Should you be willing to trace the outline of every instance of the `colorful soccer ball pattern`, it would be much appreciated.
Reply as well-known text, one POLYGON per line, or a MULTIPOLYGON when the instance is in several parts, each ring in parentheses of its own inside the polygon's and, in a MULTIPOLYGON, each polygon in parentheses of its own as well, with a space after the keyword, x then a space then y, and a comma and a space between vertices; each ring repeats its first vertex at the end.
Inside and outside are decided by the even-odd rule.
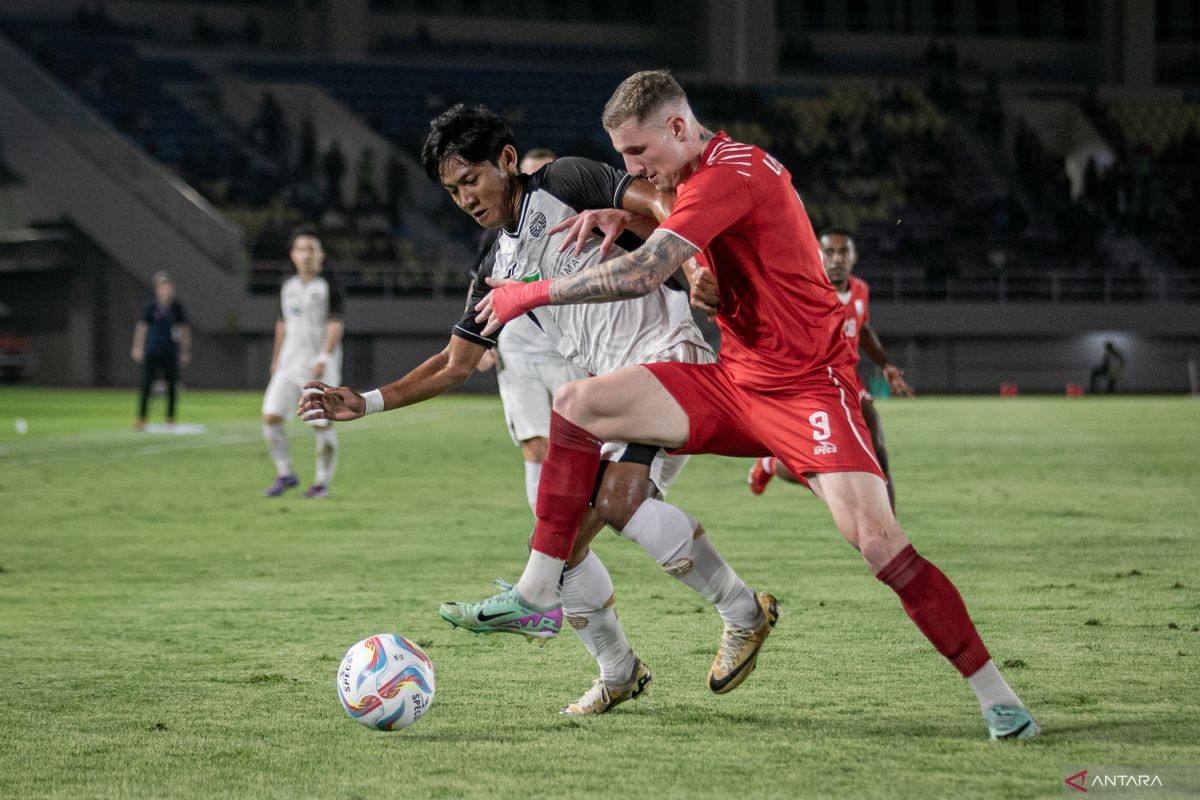
POLYGON ((379 634, 360 641, 350 648, 341 662, 336 678, 338 696, 346 712, 356 721, 366 726, 387 731, 404 728, 414 723, 427 711, 433 700, 435 692, 434 668, 429 658, 419 646, 400 635, 379 634))

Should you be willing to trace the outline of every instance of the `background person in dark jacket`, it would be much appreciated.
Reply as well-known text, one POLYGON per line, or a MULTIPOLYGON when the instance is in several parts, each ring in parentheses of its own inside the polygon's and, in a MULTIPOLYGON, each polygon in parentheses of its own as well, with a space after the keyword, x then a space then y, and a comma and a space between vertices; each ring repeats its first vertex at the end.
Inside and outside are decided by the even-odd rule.
POLYGON ((153 276, 155 298, 149 302, 135 327, 131 355, 134 361, 142 365, 142 377, 137 418, 134 429, 142 430, 145 425, 149 396, 153 383, 160 373, 167 384, 167 404, 166 423, 173 426, 175 420, 176 390, 180 367, 186 367, 190 361, 190 331, 182 305, 174 299, 175 288, 167 272, 158 272, 153 276))

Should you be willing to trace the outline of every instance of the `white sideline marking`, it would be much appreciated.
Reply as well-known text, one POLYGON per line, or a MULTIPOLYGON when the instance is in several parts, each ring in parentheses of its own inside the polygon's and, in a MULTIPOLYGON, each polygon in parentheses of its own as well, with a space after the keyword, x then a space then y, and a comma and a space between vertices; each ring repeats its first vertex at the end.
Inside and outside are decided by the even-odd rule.
MULTIPOLYGON (((22 442, 0 449, 0 468, 82 460, 119 459, 132 455, 153 456, 199 449, 262 442, 262 434, 256 427, 253 431, 245 430, 245 423, 238 422, 233 425, 240 429, 214 436, 216 429, 196 439, 176 437, 153 444, 140 444, 143 433, 131 431, 112 432, 92 431, 47 440, 22 442), (112 452, 98 452, 96 448, 107 443, 113 444, 112 452)), ((365 422, 361 419, 348 423, 337 423, 340 436, 362 433, 377 433, 382 429, 409 427, 419 431, 424 423, 439 422, 451 418, 463 418, 463 409, 430 409, 392 411, 387 415, 374 415, 365 422)), ((231 425, 223 424, 215 427, 228 431, 231 425)))

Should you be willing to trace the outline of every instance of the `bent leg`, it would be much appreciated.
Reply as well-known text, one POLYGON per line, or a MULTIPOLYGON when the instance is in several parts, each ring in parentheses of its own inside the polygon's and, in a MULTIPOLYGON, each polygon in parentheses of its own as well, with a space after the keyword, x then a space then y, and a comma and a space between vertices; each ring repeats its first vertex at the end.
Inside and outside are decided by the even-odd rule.
POLYGON ((535 513, 537 517, 530 561, 517 586, 519 594, 537 608, 554 603, 559 573, 572 552, 575 537, 589 503, 599 465, 601 437, 617 441, 644 441, 649 444, 682 444, 687 438, 687 418, 682 409, 651 373, 637 366, 605 376, 567 383, 556 392, 550 431, 550 443, 543 467, 535 513))

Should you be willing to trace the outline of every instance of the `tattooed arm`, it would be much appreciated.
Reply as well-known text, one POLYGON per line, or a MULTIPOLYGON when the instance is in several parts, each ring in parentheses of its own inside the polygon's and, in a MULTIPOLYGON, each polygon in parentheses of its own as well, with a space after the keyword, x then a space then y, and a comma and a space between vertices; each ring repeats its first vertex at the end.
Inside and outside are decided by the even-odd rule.
POLYGON ((696 248, 668 231, 655 231, 638 250, 584 269, 572 275, 549 280, 524 283, 489 278, 488 283, 494 290, 475 306, 478 312, 477 321, 485 324, 484 336, 520 315, 540 306, 598 302, 610 302, 645 296, 656 290, 687 260, 698 252, 696 248))
POLYGON ((699 252, 685 241, 667 231, 655 231, 641 247, 623 256, 591 266, 572 275, 553 280, 549 287, 552 306, 585 302, 608 302, 644 296, 658 289, 688 259, 699 252))

